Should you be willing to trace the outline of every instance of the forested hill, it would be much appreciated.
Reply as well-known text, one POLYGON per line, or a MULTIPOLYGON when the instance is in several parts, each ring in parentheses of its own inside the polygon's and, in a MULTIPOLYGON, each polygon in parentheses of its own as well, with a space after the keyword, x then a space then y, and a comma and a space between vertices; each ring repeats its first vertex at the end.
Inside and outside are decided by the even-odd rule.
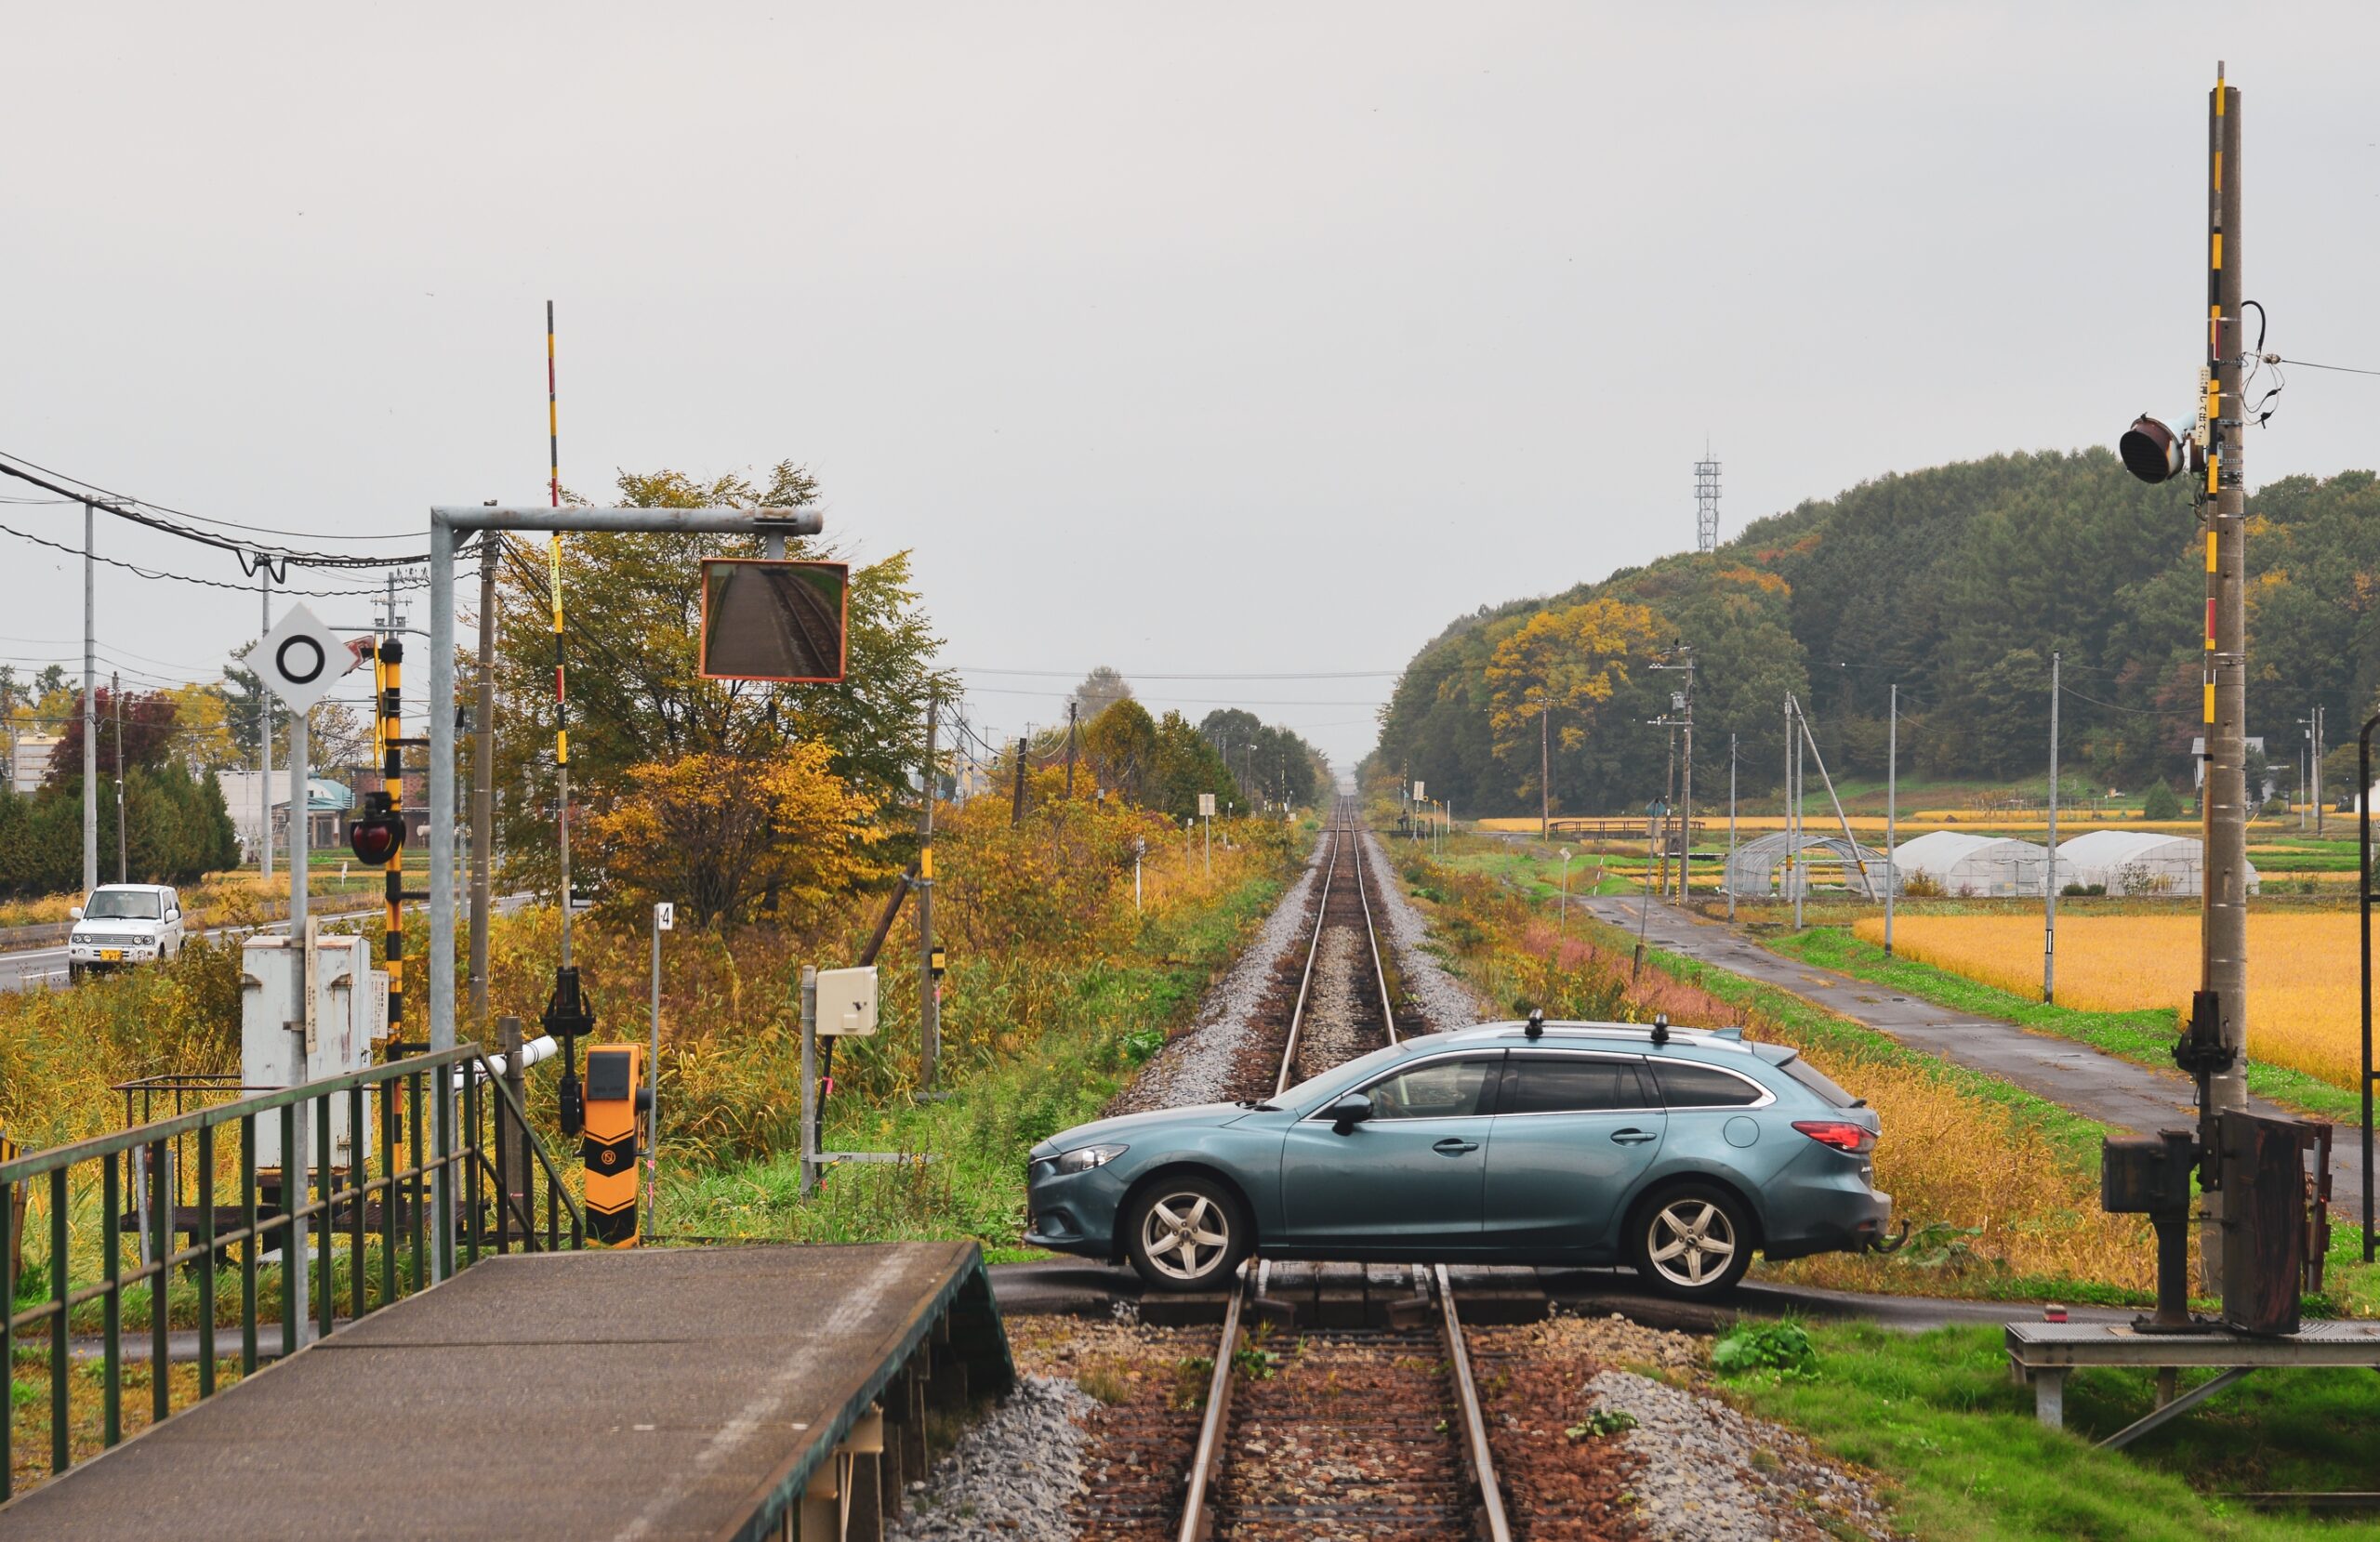
MULTIPOLYGON (((1901 685, 1903 766, 1939 775, 2014 780, 2044 774, 2051 652, 2064 653, 2064 755, 2077 774, 2127 789, 2160 776, 2190 786, 2189 745, 2198 729, 2203 601, 2202 539, 2182 481, 2151 487, 2128 476, 2109 451, 2012 455, 1886 477, 1756 522, 1712 554, 1686 554, 1458 619, 1408 665, 1384 715, 1377 771, 1421 778, 1463 813, 1536 812, 1540 702, 1552 700, 1553 791, 1558 811, 1638 811, 1661 788, 1667 735, 1650 726, 1682 677, 1650 670, 1652 644, 1682 640, 1696 649, 1699 802, 1724 787, 1729 733, 1739 735, 1745 790, 1772 789, 1781 778, 1784 692, 1801 692, 1832 770, 1861 775, 1884 771, 1888 686, 1901 685)), ((2380 488, 2371 471, 2274 482, 2249 500, 2250 733, 2268 736, 2276 764, 2289 765, 2310 702, 2327 705, 2332 745, 2349 744, 2380 689, 2380 488)))

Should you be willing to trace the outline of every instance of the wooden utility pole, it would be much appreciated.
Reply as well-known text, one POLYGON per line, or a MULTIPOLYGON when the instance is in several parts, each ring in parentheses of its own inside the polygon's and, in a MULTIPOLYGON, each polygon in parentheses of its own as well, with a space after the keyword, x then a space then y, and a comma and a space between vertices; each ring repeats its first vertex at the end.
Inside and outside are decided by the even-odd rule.
MULTIPOLYGON (((2210 101, 2209 287, 2206 415, 2210 432, 2204 492, 2207 498, 2206 568, 2209 634, 2205 639, 2202 914, 2202 989, 2212 996, 2229 1064, 2211 1074, 2203 1118, 2210 1138, 2222 1113, 2245 1107, 2246 969, 2244 727, 2245 688, 2243 415, 2241 389, 2242 234, 2240 93, 2226 84, 2221 64, 2210 101)), ((2219 1173, 2204 1196, 2203 1273, 2209 1290, 2221 1290, 2222 1219, 2226 1206, 2219 1173)))
POLYGON ((119 870, 118 880, 120 884, 128 882, 123 715, 120 673, 111 671, 111 702, 114 723, 114 746, 119 870))
POLYGON ((1025 804, 1025 765, 1027 740, 1021 736, 1017 743, 1013 784, 1012 821, 1012 827, 1021 824, 1025 804))
POLYGON ((1068 704, 1068 715, 1065 770, 1065 796, 1071 801, 1075 793, 1075 771, 1077 753, 1077 735, 1078 702, 1070 700, 1068 704))

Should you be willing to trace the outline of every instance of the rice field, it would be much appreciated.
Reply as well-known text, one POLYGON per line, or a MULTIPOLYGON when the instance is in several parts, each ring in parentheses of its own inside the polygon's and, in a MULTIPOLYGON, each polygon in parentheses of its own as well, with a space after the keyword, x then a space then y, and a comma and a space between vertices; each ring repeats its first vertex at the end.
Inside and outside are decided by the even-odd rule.
MULTIPOLYGON (((2360 1064, 2356 915, 2342 913, 2252 914, 2249 918, 2248 1053, 2256 1060, 2298 1070, 2348 1089, 2356 1087, 2360 1064)), ((2199 980, 2199 918, 2191 914, 2062 916, 2057 927, 2056 974, 2058 1005, 2092 1010, 2174 1009, 2178 1019, 2199 980)), ((2043 976, 2043 925, 2039 915, 1982 916, 1904 915, 1896 921, 1895 943, 1897 954, 2016 994, 2037 998, 2043 976)), ((1857 935, 1881 944, 1883 921, 1877 916, 1857 922, 1857 935)))

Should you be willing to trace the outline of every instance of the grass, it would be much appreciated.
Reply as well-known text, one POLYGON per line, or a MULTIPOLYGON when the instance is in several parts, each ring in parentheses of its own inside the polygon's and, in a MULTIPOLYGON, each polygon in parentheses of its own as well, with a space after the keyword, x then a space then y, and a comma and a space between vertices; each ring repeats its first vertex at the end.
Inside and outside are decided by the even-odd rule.
POLYGON ((799 1156, 782 1155, 697 1173, 662 1187, 659 1234, 812 1241, 975 1238, 995 1262, 1042 1256, 1016 1245, 1024 1223, 1025 1154, 1031 1144, 1092 1117, 1176 1027, 1186 1022, 1212 972, 1224 966, 1277 900, 1286 880, 1268 874, 1247 878, 1209 906, 1184 907, 1144 929, 1130 959, 1085 966, 1074 975, 1045 1032, 1018 1053, 992 1060, 949 1082, 946 1096, 933 1101, 829 1102, 826 1148, 899 1153, 932 1160, 897 1164, 855 1164, 830 1169, 816 1198, 805 1205, 799 1196, 799 1156))
POLYGON ((2001 1330, 1987 1326, 1945 1328, 1912 1336, 1865 1325, 1805 1324, 1813 1361, 1799 1371, 1755 1364, 1716 1381, 1732 1399, 1757 1414, 1802 1429, 1834 1455, 1883 1474, 1900 1525, 1930 1539, 2078 1538, 2129 1542, 2380 1537, 2380 1522, 2343 1521, 2318 1525, 2301 1515, 2259 1515, 2222 1496, 2245 1491, 2369 1489, 2371 1443, 2380 1435, 2380 1410, 2355 1372, 2265 1370, 2120 1453, 2099 1451, 2090 1443, 2146 1414, 2154 1403, 2150 1372, 2090 1368, 2070 1375, 2066 1390, 2067 1431, 2046 1430, 2033 1417, 2031 1389, 2010 1384, 2001 1330))
MULTIPOLYGON (((1774 952, 1960 1010, 2014 1021, 2026 1028, 2064 1037, 2154 1069, 2171 1070, 2176 1019, 2171 1007, 2102 1011, 2047 1004, 1901 955, 1902 939, 1897 934, 1897 955, 1888 958, 1878 944, 1840 928, 1818 928, 1760 936, 1757 940, 1774 952)), ((2247 1067, 2250 1090, 2257 1096, 2325 1120, 2360 1121, 2360 1101, 2355 1094, 2303 1071, 2254 1059, 2247 1067)), ((2036 950, 2039 940, 2038 921, 2030 923, 2036 950)))

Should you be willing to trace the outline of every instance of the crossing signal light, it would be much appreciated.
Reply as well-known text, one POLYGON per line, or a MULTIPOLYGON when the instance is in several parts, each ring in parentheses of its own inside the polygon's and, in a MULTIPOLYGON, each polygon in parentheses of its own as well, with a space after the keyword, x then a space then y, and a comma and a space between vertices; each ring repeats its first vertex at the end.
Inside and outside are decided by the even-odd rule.
POLYGON ((405 838, 403 820, 390 809, 388 795, 381 793, 368 795, 365 812, 349 824, 348 835, 350 845, 357 859, 367 865, 384 865, 402 850, 405 838))
POLYGON ((2145 414, 2136 418, 2119 442, 2119 454, 2124 465, 2137 479, 2152 484, 2162 482, 2182 471, 2184 453, 2183 442, 2164 423, 2145 414))

